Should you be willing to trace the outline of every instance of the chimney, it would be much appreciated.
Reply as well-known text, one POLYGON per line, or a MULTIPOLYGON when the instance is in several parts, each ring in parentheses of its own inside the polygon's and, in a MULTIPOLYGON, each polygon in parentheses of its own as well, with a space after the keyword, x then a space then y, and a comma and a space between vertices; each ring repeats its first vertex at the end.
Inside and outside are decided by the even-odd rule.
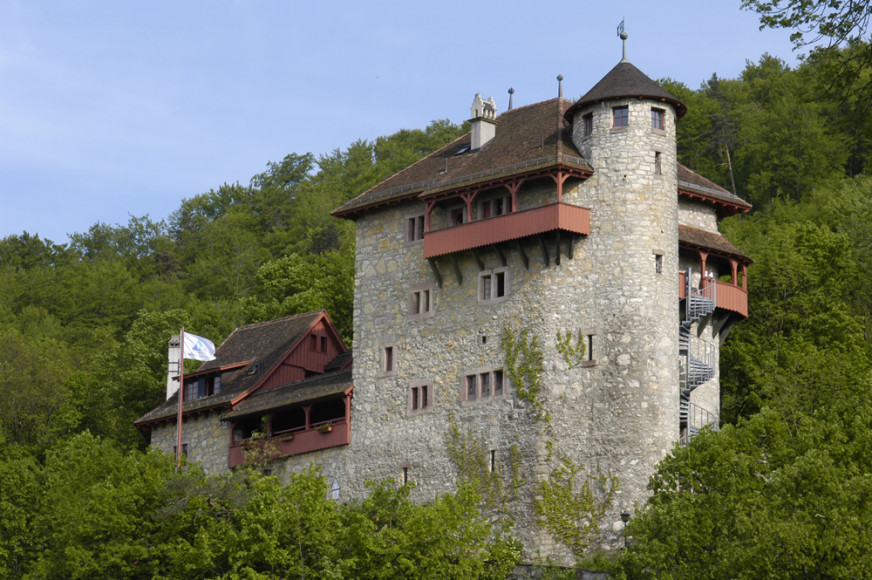
POLYGON ((492 96, 486 101, 482 99, 480 93, 476 93, 471 108, 471 149, 475 150, 479 149, 489 141, 494 138, 496 125, 495 121, 497 109, 492 96))
POLYGON ((171 397, 179 388, 181 348, 179 335, 173 335, 169 342, 168 357, 167 385, 166 392, 166 397, 168 401, 171 397))

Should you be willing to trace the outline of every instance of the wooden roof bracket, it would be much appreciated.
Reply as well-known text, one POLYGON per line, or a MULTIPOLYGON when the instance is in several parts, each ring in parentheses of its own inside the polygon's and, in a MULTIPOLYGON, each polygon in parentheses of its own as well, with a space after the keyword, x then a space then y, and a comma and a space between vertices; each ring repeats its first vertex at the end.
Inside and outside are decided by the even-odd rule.
POLYGON ((561 264, 561 230, 557 228, 556 233, 556 245, 555 243, 556 249, 555 262, 556 266, 561 264))
POLYGON ((428 258, 428 262, 435 279, 439 288, 441 289, 443 285, 442 276, 438 268, 438 265, 435 258, 428 258))
POLYGON ((544 263, 547 268, 550 264, 550 261, 547 246, 543 237, 541 234, 539 234, 536 236, 540 244, 541 249, 543 254, 544 263))
POLYGON ((503 267, 507 266, 507 259, 505 255, 498 244, 496 244, 492 246, 492 247, 498 255, 501 261, 503 267))
POLYGON ((482 260, 479 254, 478 249, 479 248, 472 248, 471 250, 479 268, 479 271, 483 271, 485 269, 485 265, 482 260))
POLYGON ((450 258, 453 269, 454 270, 458 285, 462 286, 463 278, 458 264, 456 258, 455 254, 450 254, 450 258))
POLYGON ((516 242, 517 248, 522 258, 525 269, 529 271, 529 258, 524 249, 520 239, 517 239, 516 242))

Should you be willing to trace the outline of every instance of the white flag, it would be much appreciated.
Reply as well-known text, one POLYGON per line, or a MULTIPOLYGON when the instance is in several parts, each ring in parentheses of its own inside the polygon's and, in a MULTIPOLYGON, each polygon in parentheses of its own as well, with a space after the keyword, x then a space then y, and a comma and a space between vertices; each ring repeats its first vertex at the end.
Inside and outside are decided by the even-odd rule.
POLYGON ((210 361, 215 359, 215 346, 210 340, 196 335, 184 332, 183 358, 204 361, 210 361))

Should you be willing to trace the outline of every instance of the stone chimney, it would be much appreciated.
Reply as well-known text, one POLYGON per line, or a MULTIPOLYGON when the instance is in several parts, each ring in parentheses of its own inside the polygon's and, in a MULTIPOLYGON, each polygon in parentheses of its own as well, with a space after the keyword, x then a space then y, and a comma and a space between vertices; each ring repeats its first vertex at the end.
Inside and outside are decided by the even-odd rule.
POLYGON ((179 389, 179 382, 181 355, 180 335, 173 335, 168 344, 168 365, 167 378, 166 399, 168 400, 179 389))
POLYGON ((475 150, 479 149, 489 141, 494 138, 496 125, 495 119, 497 110, 493 97, 491 97, 486 101, 482 99, 480 93, 476 93, 471 108, 471 149, 475 150))

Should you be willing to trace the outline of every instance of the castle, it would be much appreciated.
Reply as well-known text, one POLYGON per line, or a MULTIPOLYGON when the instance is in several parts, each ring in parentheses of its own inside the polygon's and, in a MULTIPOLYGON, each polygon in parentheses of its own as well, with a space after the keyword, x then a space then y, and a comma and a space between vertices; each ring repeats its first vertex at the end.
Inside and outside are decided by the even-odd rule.
MULTIPOLYGON (((535 521, 545 519, 533 502, 559 465, 578 467, 579 478, 599 475, 620 485, 597 517, 596 547, 620 546, 624 517, 645 501, 647 479, 670 449, 708 424, 717 429, 719 406, 718 352, 732 325, 747 316, 747 257, 718 233, 718 219, 751 209, 742 199, 677 163, 675 127, 686 106, 624 59, 576 103, 560 97, 497 114, 495 103, 475 95, 470 132, 339 207, 333 215, 355 221, 357 230, 353 360, 323 311, 239 329, 219 348, 217 358, 186 379, 184 437, 189 457, 215 472, 243 463, 245 444, 265 416, 268 439, 275 441, 270 469, 279 476, 315 461, 342 500, 366 495, 365 480, 390 478, 416 483, 413 495, 423 500, 456 489, 457 478, 467 475, 456 454, 464 444, 483 470, 501 477, 510 493, 503 495, 528 554, 571 561, 568 545, 535 521)), ((171 453, 175 445, 175 396, 136 423, 157 446, 171 453)))

